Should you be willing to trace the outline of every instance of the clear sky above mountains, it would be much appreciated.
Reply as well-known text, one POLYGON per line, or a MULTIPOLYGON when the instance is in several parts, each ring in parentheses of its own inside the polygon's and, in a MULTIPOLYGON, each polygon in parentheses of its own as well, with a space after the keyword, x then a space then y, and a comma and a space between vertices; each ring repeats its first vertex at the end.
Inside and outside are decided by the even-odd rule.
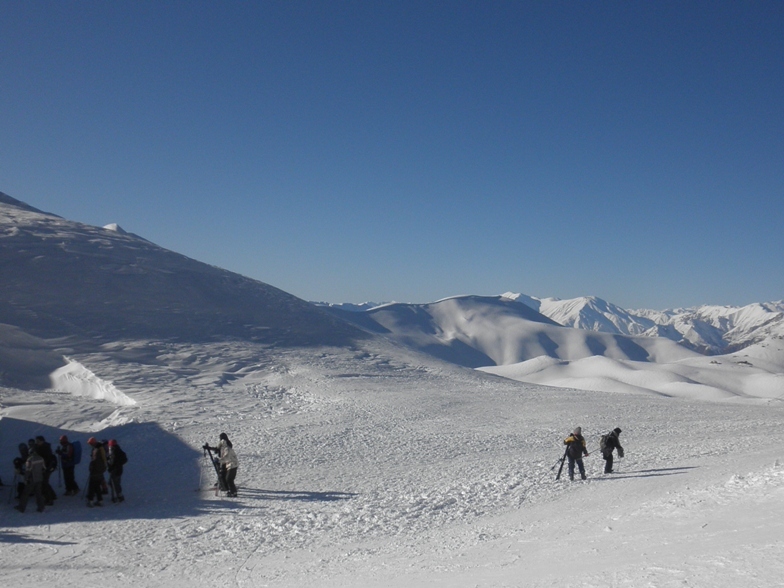
POLYGON ((778 2, 221 2, 32 2, 0 2, 0 190, 38 208, 97 226, 112 223, 180 253, 256 278, 306 299, 332 301, 392 300, 425 302, 456 294, 498 294, 511 290, 541 296, 595 295, 629 308, 746 303, 784 298, 784 34, 784 3, 778 2))

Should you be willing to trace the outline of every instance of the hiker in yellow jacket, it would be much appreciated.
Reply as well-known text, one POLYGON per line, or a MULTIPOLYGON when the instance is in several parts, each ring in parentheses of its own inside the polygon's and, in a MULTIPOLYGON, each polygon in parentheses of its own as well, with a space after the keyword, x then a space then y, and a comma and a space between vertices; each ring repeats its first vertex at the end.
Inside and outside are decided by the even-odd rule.
POLYGON ((566 453, 568 460, 568 471, 570 480, 574 480, 575 463, 577 464, 582 480, 586 479, 585 471, 582 457, 590 455, 586 447, 586 442, 581 433, 581 427, 576 427, 571 435, 564 440, 564 443, 567 447, 566 453))

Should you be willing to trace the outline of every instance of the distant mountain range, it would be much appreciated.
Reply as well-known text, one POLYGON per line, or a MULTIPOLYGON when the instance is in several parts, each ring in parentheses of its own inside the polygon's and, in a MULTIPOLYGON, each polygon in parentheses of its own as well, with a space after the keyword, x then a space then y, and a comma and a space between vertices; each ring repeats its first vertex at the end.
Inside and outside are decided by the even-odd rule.
POLYGON ((364 311, 347 311, 338 305, 326 307, 335 315, 368 331, 383 335, 407 346, 451 362, 468 367, 480 367, 512 364, 543 356, 565 361, 577 360, 597 355, 619 360, 666 362, 687 358, 697 354, 669 339, 609 333, 566 327, 514 298, 506 296, 458 296, 427 304, 413 304, 393 303, 374 307, 364 311))
POLYGON ((609 333, 655 337, 665 337, 704 354, 725 354, 737 351, 770 338, 784 339, 784 301, 751 304, 742 307, 707 305, 691 308, 664 310, 626 310, 596 297, 587 297, 565 300, 554 298, 539 299, 519 294, 507 293, 504 297, 520 301, 562 325, 583 329, 609 333))
MULTIPOLYGON (((663 310, 627 310, 599 298, 590 296, 564 300, 556 298, 539 298, 518 293, 506 292, 499 299, 519 302, 543 315, 557 324, 583 330, 618 335, 666 338, 694 351, 708 355, 731 353, 771 338, 784 339, 784 301, 757 303, 741 307, 706 305, 690 308, 663 310)), ((376 314, 376 308, 388 305, 367 302, 359 304, 338 304, 314 303, 335 310, 376 314)), ((404 305, 414 308, 431 305, 404 305)))

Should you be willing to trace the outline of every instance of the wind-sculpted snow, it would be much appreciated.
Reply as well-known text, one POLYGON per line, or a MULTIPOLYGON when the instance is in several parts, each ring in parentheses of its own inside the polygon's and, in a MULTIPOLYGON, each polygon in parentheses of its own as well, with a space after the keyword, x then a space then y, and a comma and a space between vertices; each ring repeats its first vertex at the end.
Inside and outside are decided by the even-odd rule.
POLYGON ((52 389, 65 391, 76 396, 82 396, 105 401, 124 406, 134 406, 137 402, 130 398, 115 387, 111 382, 103 380, 77 361, 66 358, 69 363, 51 373, 52 389))

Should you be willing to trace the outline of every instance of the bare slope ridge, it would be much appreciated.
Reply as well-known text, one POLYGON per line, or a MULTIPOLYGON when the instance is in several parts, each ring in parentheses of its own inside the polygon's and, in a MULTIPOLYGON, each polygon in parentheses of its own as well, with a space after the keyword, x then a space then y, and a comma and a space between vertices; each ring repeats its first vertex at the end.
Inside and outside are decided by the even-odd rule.
POLYGON ((78 335, 106 340, 121 338, 171 338, 179 340, 199 341, 233 337, 283 345, 342 344, 363 335, 360 331, 306 302, 267 284, 197 261, 165 249, 137 236, 121 231, 81 224, 38 211, 3 194, 0 203, 0 321, 42 338, 78 335))

